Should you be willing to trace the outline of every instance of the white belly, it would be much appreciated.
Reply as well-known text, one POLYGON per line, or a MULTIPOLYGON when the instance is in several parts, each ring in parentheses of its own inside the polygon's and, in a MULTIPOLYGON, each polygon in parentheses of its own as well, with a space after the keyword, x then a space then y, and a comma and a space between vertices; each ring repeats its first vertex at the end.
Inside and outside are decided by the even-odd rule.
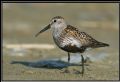
POLYGON ((68 45, 75 46, 79 48, 81 47, 81 45, 80 41, 76 39, 73 37, 67 37, 65 38, 64 38, 61 44, 61 47, 67 46, 68 45))

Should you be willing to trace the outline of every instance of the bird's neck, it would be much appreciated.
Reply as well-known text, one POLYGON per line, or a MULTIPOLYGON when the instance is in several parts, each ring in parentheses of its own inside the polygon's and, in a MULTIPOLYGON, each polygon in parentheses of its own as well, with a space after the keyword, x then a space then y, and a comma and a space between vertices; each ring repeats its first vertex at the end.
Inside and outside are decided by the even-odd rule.
POLYGON ((60 36, 61 32, 68 26, 66 25, 58 25, 54 27, 53 30, 53 37, 57 37, 56 38, 60 36))

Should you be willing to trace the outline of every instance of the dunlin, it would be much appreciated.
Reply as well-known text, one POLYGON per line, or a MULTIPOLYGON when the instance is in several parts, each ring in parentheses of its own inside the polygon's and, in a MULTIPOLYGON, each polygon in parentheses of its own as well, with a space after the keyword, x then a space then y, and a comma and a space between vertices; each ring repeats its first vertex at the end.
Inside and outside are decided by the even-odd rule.
POLYGON ((52 29, 52 33, 54 41, 59 48, 67 52, 68 52, 68 63, 70 60, 70 53, 81 53, 82 65, 82 69, 81 73, 83 76, 84 72, 84 58, 82 54, 86 49, 91 48, 97 48, 102 47, 109 46, 109 44, 103 43, 96 40, 86 33, 84 32, 79 31, 78 29, 72 26, 67 24, 63 17, 59 16, 55 16, 57 17, 53 17, 50 22, 49 25, 48 24, 47 26, 35 35, 37 36, 41 33, 51 28, 52 29))

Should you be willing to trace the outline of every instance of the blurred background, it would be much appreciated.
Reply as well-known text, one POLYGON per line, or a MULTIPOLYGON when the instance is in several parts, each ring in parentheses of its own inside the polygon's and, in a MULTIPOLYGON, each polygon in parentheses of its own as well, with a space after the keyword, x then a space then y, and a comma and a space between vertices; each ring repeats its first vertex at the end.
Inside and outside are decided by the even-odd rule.
MULTIPOLYGON (((112 70, 112 75, 106 78, 106 76, 102 76, 98 78, 93 77, 97 75, 92 75, 94 76, 89 78, 89 77, 83 79, 106 79, 118 79, 119 75, 118 73, 119 61, 119 32, 119 4, 115 3, 3 3, 3 60, 4 66, 2 67, 6 68, 3 71, 3 79, 21 79, 31 79, 29 76, 26 78, 19 74, 24 73, 20 71, 19 73, 8 70, 11 69, 15 69, 17 68, 11 66, 10 62, 13 60, 39 60, 49 58, 47 59, 53 58, 57 58, 66 56, 67 58, 67 53, 61 50, 57 47, 56 47, 52 38, 51 30, 47 31, 43 33, 37 37, 35 37, 35 34, 40 31, 43 27, 49 24, 51 18, 55 17, 56 16, 60 16, 64 17, 68 24, 69 24, 76 27, 81 31, 83 31, 90 35, 97 40, 103 42, 110 44, 110 48, 105 48, 97 49, 91 54, 99 54, 103 55, 103 53, 107 54, 109 57, 104 61, 107 61, 104 66, 108 65, 112 68, 106 69, 108 71, 105 75, 109 74, 109 70, 112 70), (115 68, 117 69, 112 69, 113 66, 117 67, 115 68), (19 55, 21 57, 19 57, 15 55, 19 55), (10 76, 11 73, 13 76, 10 76)), ((32 79, 53 79, 52 77, 47 77, 37 78, 33 77, 32 79)), ((71 78, 66 78, 69 76, 65 76, 65 77, 53 78, 56 79, 69 79, 71 78)), ((20 67, 16 70, 20 70, 22 69, 22 65, 16 65, 16 67, 20 67)), ((78 77, 73 75, 74 79, 81 79, 78 77)))

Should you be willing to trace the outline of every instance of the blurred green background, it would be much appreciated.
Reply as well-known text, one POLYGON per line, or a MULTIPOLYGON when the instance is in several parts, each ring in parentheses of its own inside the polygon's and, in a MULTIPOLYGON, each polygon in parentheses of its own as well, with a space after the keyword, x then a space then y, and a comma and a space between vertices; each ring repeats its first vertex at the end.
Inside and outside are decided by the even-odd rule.
MULTIPOLYGON (((79 75, 73 74, 64 74, 57 70, 44 69, 40 68, 43 70, 32 68, 28 68, 22 65, 12 65, 9 63, 13 60, 37 60, 47 58, 52 58, 56 57, 58 58, 62 56, 67 56, 67 53, 66 53, 61 50, 57 48, 53 50, 38 50, 32 49, 27 52, 28 56, 20 57, 8 56, 14 52, 12 52, 8 51, 10 50, 5 48, 3 50, 4 57, 3 55, 3 69, 4 67, 3 74, 3 79, 6 80, 58 80, 88 80, 118 80, 119 78, 119 26, 119 4, 115 3, 3 3, 3 46, 7 44, 20 44, 24 43, 27 44, 40 43, 51 44, 55 45, 53 40, 52 37, 51 30, 45 32, 40 35, 36 38, 35 35, 38 32, 45 26, 49 24, 51 18, 55 17, 56 16, 60 16, 64 17, 68 24, 70 24, 73 26, 77 27, 81 31, 83 31, 90 35, 97 40, 103 42, 110 44, 110 47, 103 49, 102 51, 106 52, 109 56, 108 58, 101 63, 100 62, 96 64, 93 63, 90 67, 93 71, 86 71, 88 72, 86 76, 84 78, 79 75), (115 67, 115 69, 112 68, 115 67), (52 73, 53 77, 51 75, 52 73)), ((79 70, 78 66, 75 68, 79 70)), ((97 49, 96 52, 98 52, 97 49)))

